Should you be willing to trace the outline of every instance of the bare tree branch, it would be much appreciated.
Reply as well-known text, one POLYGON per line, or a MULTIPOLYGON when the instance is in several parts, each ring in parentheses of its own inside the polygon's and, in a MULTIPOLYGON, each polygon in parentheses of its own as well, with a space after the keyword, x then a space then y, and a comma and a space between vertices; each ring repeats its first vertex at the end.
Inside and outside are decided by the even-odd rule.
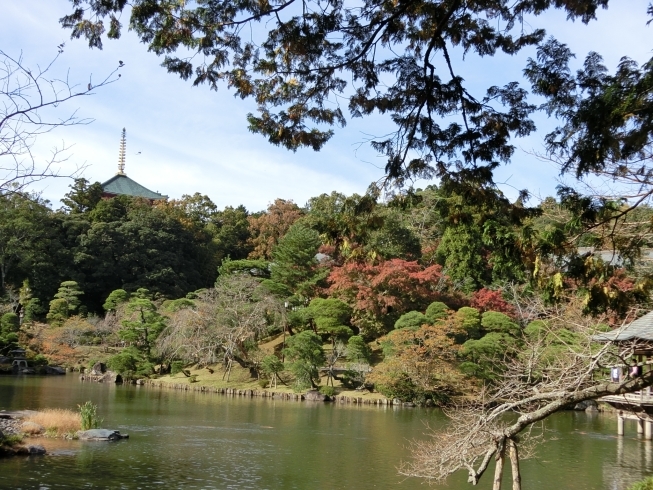
POLYGON ((64 142, 59 146, 52 148, 48 157, 42 158, 35 154, 34 146, 38 137, 62 127, 90 124, 92 119, 78 117, 77 108, 61 114, 61 104, 69 104, 74 99, 94 94, 95 90, 118 80, 120 65, 96 84, 91 75, 86 85, 71 82, 68 72, 64 78, 59 78, 53 73, 55 64, 63 52, 63 44, 61 44, 55 57, 43 67, 37 65, 34 69, 25 65, 22 53, 17 57, 13 57, 0 49, 0 193, 16 192, 35 182, 51 177, 77 177, 85 166, 77 166, 74 171, 62 173, 59 166, 68 160, 71 147, 64 142))

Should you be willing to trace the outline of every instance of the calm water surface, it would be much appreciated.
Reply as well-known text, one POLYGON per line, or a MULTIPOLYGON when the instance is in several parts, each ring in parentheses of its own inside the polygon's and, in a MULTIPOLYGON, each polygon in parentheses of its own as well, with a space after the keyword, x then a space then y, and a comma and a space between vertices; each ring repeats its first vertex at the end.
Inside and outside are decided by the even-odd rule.
MULTIPOLYGON (((419 480, 406 480, 397 475, 396 468, 408 455, 406 447, 410 439, 424 438, 425 422, 436 428, 446 422, 438 410, 380 408, 228 397, 214 394, 191 393, 132 386, 118 386, 79 382, 76 375, 57 377, 0 377, 0 409, 73 408, 89 399, 97 404, 105 426, 130 434, 130 440, 113 443, 45 440, 48 456, 0 460, 0 489, 60 489, 105 488, 128 489, 173 488, 196 489, 413 489, 426 488, 419 480)), ((634 423, 627 422, 625 438, 616 437, 616 419, 612 416, 565 412, 550 418, 547 424, 547 440, 539 449, 536 457, 523 463, 524 488, 528 490, 604 489, 622 490, 634 481, 653 474, 653 449, 651 443, 638 439, 634 423)), ((475 488, 466 484, 466 475, 453 476, 446 489, 475 488)), ((489 489, 489 478, 476 488, 489 489)))

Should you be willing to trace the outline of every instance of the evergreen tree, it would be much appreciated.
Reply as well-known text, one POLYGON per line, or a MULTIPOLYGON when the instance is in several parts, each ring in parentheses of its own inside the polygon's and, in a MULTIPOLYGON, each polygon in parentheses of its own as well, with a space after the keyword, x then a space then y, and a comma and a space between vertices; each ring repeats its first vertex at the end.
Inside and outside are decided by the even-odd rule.
POLYGON ((121 338, 126 341, 132 343, 133 346, 144 355, 146 360, 151 360, 152 356, 152 348, 156 340, 166 325, 164 317, 158 313, 156 306, 149 297, 149 292, 143 289, 139 289, 130 300, 126 308, 126 317, 122 322, 122 326, 118 333, 121 338))
POLYGON ((78 298, 85 293, 79 289, 79 284, 75 281, 65 281, 61 283, 58 291, 50 303, 50 308, 47 316, 48 322, 57 325, 61 324, 71 315, 80 312, 81 300, 78 298))
POLYGON ((102 199, 103 190, 101 185, 98 181, 90 185, 89 181, 83 178, 75 179, 73 184, 69 186, 70 190, 61 201, 64 205, 66 210, 73 214, 82 214, 93 210, 102 199))
POLYGON ((295 376, 298 389, 310 386, 316 389, 319 382, 319 367, 323 366, 326 361, 326 358, 320 337, 311 331, 304 331, 290 337, 286 343, 287 347, 284 351, 286 358, 292 362, 291 366, 291 370, 295 376))
POLYGON ((272 254, 272 262, 270 268, 272 286, 280 285, 279 291, 285 291, 287 296, 295 295, 301 298, 311 298, 318 283, 326 277, 328 271, 321 267, 316 257, 321 242, 317 232, 301 224, 294 224, 279 241, 272 254))
POLYGON ((103 305, 104 311, 115 311, 118 306, 128 301, 130 297, 129 293, 123 289, 118 289, 111 292, 103 305))

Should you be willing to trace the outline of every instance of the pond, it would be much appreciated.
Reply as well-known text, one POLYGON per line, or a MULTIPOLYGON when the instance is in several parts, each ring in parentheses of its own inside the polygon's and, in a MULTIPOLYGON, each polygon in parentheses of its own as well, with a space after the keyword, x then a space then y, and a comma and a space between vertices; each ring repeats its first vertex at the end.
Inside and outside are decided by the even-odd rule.
MULTIPOLYGON (((410 455, 406 448, 411 439, 425 437, 425 423, 436 428, 447 422, 439 410, 346 405, 245 398, 195 392, 183 392, 128 385, 120 386, 80 382, 75 374, 56 377, 0 376, 0 409, 74 408, 89 399, 97 405, 105 426, 131 435, 129 440, 116 443, 44 440, 48 452, 47 456, 0 460, 0 489, 71 489, 92 488, 147 489, 154 488, 223 489, 425 489, 422 481, 399 477, 396 467, 410 455)), ((634 481, 653 474, 653 449, 650 442, 638 439, 633 421, 627 423, 625 437, 616 437, 616 417, 563 411, 547 421, 546 441, 539 447, 536 457, 523 462, 524 489, 622 490, 634 481)), ((457 474, 445 488, 454 489, 474 488, 467 484, 465 474, 457 474)), ((485 489, 492 487, 488 477, 476 488, 485 489)))

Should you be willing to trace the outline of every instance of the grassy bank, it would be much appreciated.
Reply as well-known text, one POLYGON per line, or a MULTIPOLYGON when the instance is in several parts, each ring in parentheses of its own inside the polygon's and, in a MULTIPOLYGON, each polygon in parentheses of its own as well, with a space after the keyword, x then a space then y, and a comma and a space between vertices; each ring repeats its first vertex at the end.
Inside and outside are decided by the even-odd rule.
MULTIPOLYGON (((295 393, 292 384, 293 379, 283 379, 287 383, 278 382, 276 387, 262 387, 256 379, 251 378, 250 371, 238 365, 233 365, 228 382, 226 372, 222 366, 217 365, 206 368, 192 368, 186 369, 191 376, 189 377, 181 373, 156 377, 156 383, 175 385, 184 384, 195 386, 205 386, 212 389, 254 390, 281 393, 295 393)), ((376 392, 350 390, 342 386, 339 382, 334 381, 335 395, 340 396, 356 397, 373 400, 383 399, 384 396, 376 392)), ((327 378, 321 377, 321 386, 326 386, 327 378)))

